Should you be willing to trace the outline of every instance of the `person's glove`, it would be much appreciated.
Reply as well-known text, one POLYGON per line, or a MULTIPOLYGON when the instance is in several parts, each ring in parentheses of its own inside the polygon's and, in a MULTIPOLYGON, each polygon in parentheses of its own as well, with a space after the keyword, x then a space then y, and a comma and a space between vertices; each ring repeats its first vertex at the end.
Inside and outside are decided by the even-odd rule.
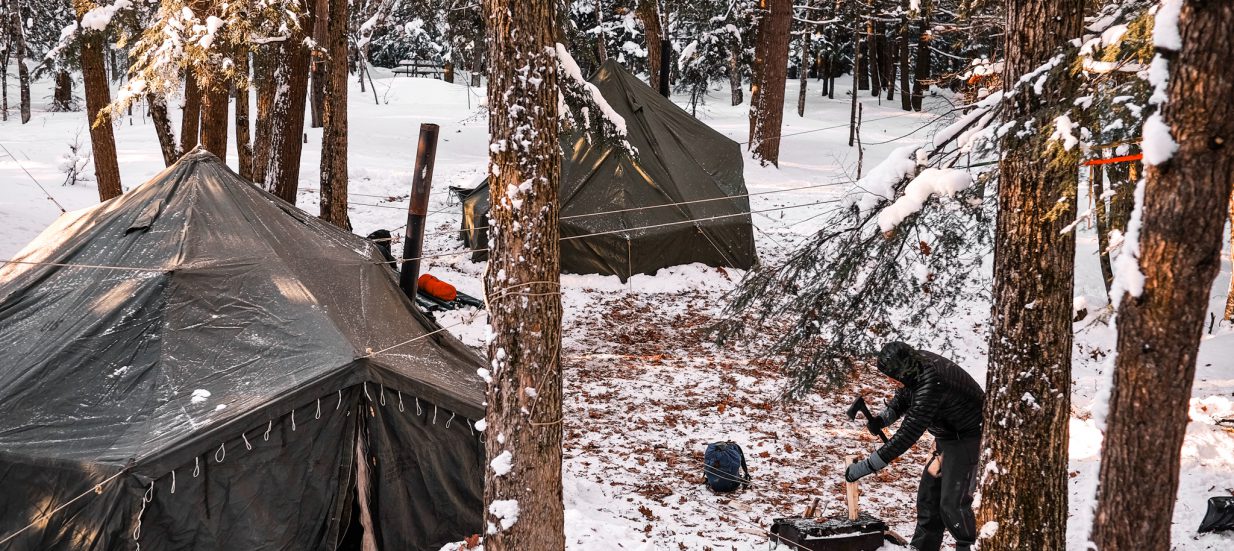
POLYGON ((846 468, 845 477, 846 482, 854 482, 885 467, 886 464, 877 453, 873 453, 868 458, 852 463, 846 468))
POLYGON ((884 415, 878 415, 867 420, 867 425, 870 431, 876 432, 881 430, 888 426, 888 423, 884 415))

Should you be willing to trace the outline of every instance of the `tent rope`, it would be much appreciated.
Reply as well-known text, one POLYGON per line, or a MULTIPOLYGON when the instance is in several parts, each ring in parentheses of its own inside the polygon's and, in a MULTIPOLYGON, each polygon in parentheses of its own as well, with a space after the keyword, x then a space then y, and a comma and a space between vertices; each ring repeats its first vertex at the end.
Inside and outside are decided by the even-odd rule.
POLYGON ((111 482, 128 471, 128 467, 125 467, 115 474, 99 483, 93 486, 89 489, 52 510, 38 517, 28 525, 12 533, 0 540, 0 545, 3 545, 11 541, 30 528, 33 527, 47 519, 79 500, 89 495, 100 493, 104 485, 111 482))

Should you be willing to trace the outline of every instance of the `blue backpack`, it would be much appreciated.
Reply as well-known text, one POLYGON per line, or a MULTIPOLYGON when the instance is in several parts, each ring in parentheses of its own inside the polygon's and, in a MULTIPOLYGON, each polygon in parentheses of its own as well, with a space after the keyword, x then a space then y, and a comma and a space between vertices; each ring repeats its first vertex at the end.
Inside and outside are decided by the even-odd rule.
POLYGON ((706 480, 706 485, 715 492, 728 493, 750 485, 750 480, 742 448, 737 444, 731 441, 708 444, 704 457, 704 473, 706 480))

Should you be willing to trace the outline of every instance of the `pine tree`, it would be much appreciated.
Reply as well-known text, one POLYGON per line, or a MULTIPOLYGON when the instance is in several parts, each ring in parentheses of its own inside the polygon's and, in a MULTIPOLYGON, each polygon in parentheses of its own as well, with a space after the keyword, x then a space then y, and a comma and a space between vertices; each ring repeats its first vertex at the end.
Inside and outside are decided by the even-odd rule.
MULTIPOLYGON (((982 482, 978 522, 983 526, 981 550, 1065 549, 1068 485, 1068 421, 1070 417, 1073 288, 1075 235, 1065 229, 1075 218, 1078 155, 1039 130, 1023 134, 1007 132, 999 165, 998 212, 995 233, 993 299, 986 393, 983 453, 987 465, 982 482)), ((1084 0, 1008 0, 1006 4, 1006 84, 1011 91, 1021 76, 1036 70, 1082 32, 1084 0)), ((1036 93, 1024 86, 1017 88, 1006 106, 1010 120, 1056 121, 1060 104, 1069 106, 1077 85, 1066 66, 1052 69, 1062 76, 1036 93)), ((926 48, 919 47, 918 58, 926 56, 926 48)))
POLYGON ((787 74, 789 31, 791 25, 793 5, 791 0, 759 0, 763 14, 756 31, 756 78, 751 87, 750 142, 754 157, 764 164, 770 163, 778 167, 779 149, 784 106, 785 86, 787 74))
POLYGON ((100 200, 104 201, 122 195, 122 189, 112 125, 112 113, 108 108, 110 101, 110 90, 105 67, 104 52, 106 48, 106 40, 103 30, 81 28, 81 17, 98 6, 90 0, 73 0, 78 16, 78 31, 80 35, 81 50, 80 54, 86 100, 86 115, 89 123, 96 182, 98 186, 100 200))
POLYGON ((320 218, 345 229, 350 229, 347 205, 348 181, 348 119, 347 104, 348 0, 328 0, 326 12, 316 14, 319 20, 326 19, 325 39, 321 44, 325 51, 321 73, 324 83, 322 103, 322 117, 323 129, 321 163, 320 218))
POLYGON ((291 32, 288 39, 280 42, 273 61, 273 95, 269 118, 268 151, 264 172, 264 183, 271 192, 290 203, 295 203, 298 187, 308 81, 310 50, 304 42, 306 29, 313 29, 314 15, 311 9, 300 17, 300 27, 291 32))
POLYGON ((493 202, 490 218, 490 255, 486 276, 491 334, 488 350, 493 369, 487 394, 486 464, 484 500, 488 529, 484 548, 494 551, 562 551, 565 545, 562 494, 562 444, 561 307, 559 291, 558 193, 561 152, 558 140, 558 62, 554 56, 556 0, 484 0, 487 22, 489 131, 491 136, 489 182, 493 202))
POLYGON ((1140 188, 1140 229, 1129 237, 1123 255, 1139 255, 1120 271, 1114 293, 1119 294, 1117 355, 1102 453, 1097 506, 1091 539, 1099 549, 1168 549, 1179 478, 1181 448, 1189 419, 1189 402, 1211 285, 1221 266, 1222 237, 1234 173, 1234 109, 1228 100, 1234 93, 1227 64, 1234 55, 1234 4, 1226 2, 1179 1, 1164 4, 1158 13, 1155 33, 1158 58, 1153 63, 1169 74, 1166 103, 1145 125, 1144 148, 1146 171, 1140 188), (1176 23, 1178 37, 1169 38, 1176 23))

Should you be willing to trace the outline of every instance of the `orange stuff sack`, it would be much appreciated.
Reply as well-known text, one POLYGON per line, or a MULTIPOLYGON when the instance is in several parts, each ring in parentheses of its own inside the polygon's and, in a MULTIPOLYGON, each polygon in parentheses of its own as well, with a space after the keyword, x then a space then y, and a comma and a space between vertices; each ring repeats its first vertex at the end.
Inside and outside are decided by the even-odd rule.
POLYGON ((447 302, 453 301, 458 297, 457 289, 453 286, 427 273, 420 276, 417 281, 418 288, 427 294, 434 297, 447 302))

